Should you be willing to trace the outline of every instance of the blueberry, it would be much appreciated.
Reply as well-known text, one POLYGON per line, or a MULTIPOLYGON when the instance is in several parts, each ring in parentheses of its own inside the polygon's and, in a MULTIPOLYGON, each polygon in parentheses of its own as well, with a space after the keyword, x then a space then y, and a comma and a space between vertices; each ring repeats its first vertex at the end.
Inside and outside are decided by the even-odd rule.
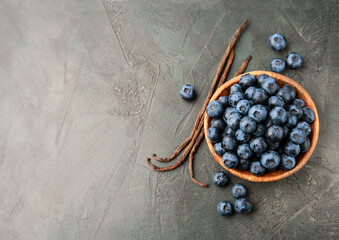
POLYGON ((280 73, 283 71, 284 71, 285 67, 285 61, 279 58, 276 58, 272 60, 270 64, 271 69, 273 72, 280 73))
POLYGON ((293 93, 291 94, 288 90, 287 88, 284 88, 286 85, 285 86, 278 90, 279 91, 275 94, 280 97, 284 100, 285 103, 289 103, 292 99, 293 101, 293 93))
POLYGON ((220 98, 219 96, 218 102, 222 104, 224 108, 228 107, 228 96, 221 96, 220 98))
POLYGON ((271 150, 269 150, 262 154, 261 159, 261 163, 267 170, 271 171, 276 170, 280 163, 281 159, 280 155, 275 151, 271 150))
POLYGON ((255 76, 252 75, 248 73, 243 75, 242 75, 239 81, 240 86, 245 90, 251 86, 254 86, 256 84, 256 80, 255 76))
POLYGON ((310 146, 310 140, 307 136, 306 139, 303 143, 300 144, 300 149, 301 153, 307 152, 309 150, 310 146))
POLYGON ((247 88, 245 92, 245 97, 248 99, 252 99, 254 92, 256 88, 257 87, 252 86, 248 88, 247 88))
POLYGON ((268 78, 270 77, 266 74, 262 74, 257 76, 257 80, 259 84, 260 85, 261 85, 263 81, 267 78, 268 78))
POLYGON ((235 211, 239 213, 243 213, 247 214, 247 213, 251 212, 252 208, 252 204, 247 200, 249 199, 244 198, 240 198, 235 201, 234 206, 235 211))
POLYGON ((236 109, 236 108, 231 107, 227 107, 224 113, 223 118, 226 123, 228 118, 233 112, 237 112, 236 109))
POLYGON ((253 95, 251 100, 252 100, 254 104, 262 104, 266 102, 268 98, 268 94, 262 89, 260 88, 256 88, 254 91, 253 95))
POLYGON ((250 148, 256 153, 260 153, 264 152, 267 148, 267 144, 264 138, 262 137, 255 137, 250 140, 250 148))
POLYGON ((180 93, 181 97, 186 100, 193 100, 196 96, 195 90, 193 86, 189 85, 185 85, 181 87, 180 93))
POLYGON ((283 138, 286 138, 288 135, 290 130, 289 129, 287 126, 283 126, 284 136, 283 138))
POLYGON ((266 131, 265 135, 267 140, 272 142, 275 143, 279 142, 283 139, 284 135, 284 132, 282 127, 278 125, 271 125, 266 131))
POLYGON ((278 107, 284 107, 285 103, 283 99, 281 97, 277 96, 271 96, 268 100, 268 105, 271 109, 272 108, 280 106, 278 107))
POLYGON ((218 129, 224 130, 226 126, 226 122, 221 118, 215 118, 211 120, 211 127, 220 128, 218 129))
POLYGON ((227 121, 227 126, 233 129, 237 129, 240 122, 242 118, 242 117, 239 113, 235 112, 236 113, 233 113, 228 117, 226 123, 227 121))
POLYGON ((288 67, 292 69, 297 69, 301 67, 303 63, 303 58, 297 53, 289 53, 286 57, 286 63, 287 67, 288 67))
POLYGON ((213 101, 209 103, 206 108, 206 112, 210 117, 215 118, 221 117, 224 112, 224 108, 222 104, 220 102, 216 101, 213 101))
POLYGON ((268 140, 267 139, 268 149, 273 150, 278 150, 280 146, 280 142, 272 142, 268 140))
POLYGON ((277 91, 279 87, 276 82, 274 78, 268 77, 270 78, 267 78, 263 81, 261 85, 262 89, 266 91, 268 94, 272 95, 277 91))
POLYGON ((228 182, 228 178, 226 174, 222 171, 218 171, 214 173, 212 181, 214 182, 212 183, 218 186, 226 186, 228 182))
POLYGON ((236 107, 237 103, 241 100, 244 99, 244 94, 240 92, 233 92, 231 93, 230 94, 228 100, 229 101, 229 105, 233 106, 231 107, 236 107))
POLYGON ((208 130, 207 135, 211 142, 214 143, 220 142, 222 139, 222 134, 220 133, 220 129, 212 127, 211 126, 208 130))
POLYGON ((315 117, 314 111, 310 108, 308 107, 304 107, 303 110, 303 115, 302 119, 306 122, 310 124, 314 121, 315 117))
POLYGON ((235 134, 235 130, 231 128, 227 127, 226 127, 224 131, 224 136, 234 136, 235 134))
POLYGON ((244 131, 243 132, 247 133, 251 133, 255 131, 256 129, 256 121, 253 119, 247 116, 243 117, 245 118, 242 118, 239 124, 240 129, 244 131))
POLYGON ((273 123, 272 119, 268 118, 265 123, 265 127, 268 128, 273 125, 273 123))
POLYGON ((292 156, 297 156, 300 152, 300 146, 297 144, 295 144, 291 142, 287 142, 285 145, 284 149, 286 154, 292 156))
POLYGON ((217 209, 219 214, 222 216, 229 216, 233 214, 233 208, 232 204, 228 201, 221 201, 218 205, 217 209))
POLYGON ((216 143, 214 146, 214 150, 217 155, 222 156, 223 156, 223 154, 227 151, 221 146, 223 145, 219 142, 220 143, 216 143))
POLYGON ((229 169, 233 169, 237 167, 239 163, 239 159, 236 154, 235 154, 232 152, 227 152, 223 155, 222 159, 224 166, 229 169))
POLYGON ((298 105, 291 104, 293 105, 289 105, 288 110, 291 115, 295 115, 299 120, 303 115, 303 110, 302 108, 297 106, 298 105))
POLYGON ((241 143, 245 143, 249 141, 250 141, 251 137, 251 135, 243 132, 241 129, 238 129, 235 133, 235 137, 238 142, 241 143))
POLYGON ((242 92, 242 89, 240 85, 239 84, 235 84, 231 87, 230 92, 230 93, 237 92, 242 92))
POLYGON ((294 128, 297 124, 298 120, 296 115, 294 115, 288 114, 288 116, 285 126, 289 128, 290 129, 294 128))
POLYGON ((244 159, 240 158, 239 163, 237 167, 237 169, 242 170, 249 170, 251 163, 251 161, 247 159, 244 159))
POLYGON ((296 164, 296 161, 294 157, 293 156, 285 155, 287 154, 282 154, 281 157, 281 168, 284 170, 290 170, 294 168, 296 164))
POLYGON ((246 197, 247 192, 245 187, 241 184, 234 184, 232 187, 231 191, 231 195, 235 198, 237 199, 246 197))
POLYGON ((267 110, 263 105, 257 104, 259 105, 255 105, 250 108, 248 116, 252 118, 257 122, 259 123, 263 121, 267 118, 267 114, 268 114, 267 110))
POLYGON ((290 138, 290 141, 296 144, 302 144, 306 139, 306 133, 301 129, 295 128, 291 130, 289 140, 290 138))
POLYGON ((253 132, 254 137, 255 136, 264 136, 266 130, 265 126, 261 124, 257 124, 256 130, 253 132))
POLYGON ((301 108, 305 107, 306 106, 303 100, 301 99, 297 99, 297 98, 293 100, 292 103, 292 104, 296 105, 301 108))
POLYGON ((298 122, 298 125, 297 123, 296 128, 301 129, 304 131, 307 136, 311 133, 312 130, 310 125, 306 122, 304 121, 300 121, 302 122, 298 122))
POLYGON ((273 124, 282 124, 286 122, 287 118, 287 113, 285 109, 281 107, 276 107, 272 109, 269 114, 271 119, 272 119, 273 124))
POLYGON ((286 41, 282 34, 276 33, 269 37, 269 44, 271 48, 277 51, 280 51, 286 48, 286 41))
POLYGON ((237 151, 238 156, 243 159, 250 159, 253 155, 253 153, 249 145, 250 144, 242 144, 238 146, 237 151))
POLYGON ((237 112, 238 112, 243 115, 247 115, 248 112, 251 106, 250 102, 248 100, 244 99, 242 100, 240 100, 237 105, 236 108, 237 112))
POLYGON ((290 94, 290 98, 292 98, 287 102, 293 101, 296 97, 296 91, 294 87, 288 84, 285 85, 281 88, 286 91, 290 94))
POLYGON ((252 174, 256 176, 260 176, 264 174, 265 172, 265 168, 261 165, 260 161, 255 161, 251 163, 250 170, 252 174))
POLYGON ((235 148, 236 150, 237 143, 235 138, 231 136, 225 136, 224 138, 223 136, 222 142, 222 146, 225 150, 230 151, 234 150, 235 148))

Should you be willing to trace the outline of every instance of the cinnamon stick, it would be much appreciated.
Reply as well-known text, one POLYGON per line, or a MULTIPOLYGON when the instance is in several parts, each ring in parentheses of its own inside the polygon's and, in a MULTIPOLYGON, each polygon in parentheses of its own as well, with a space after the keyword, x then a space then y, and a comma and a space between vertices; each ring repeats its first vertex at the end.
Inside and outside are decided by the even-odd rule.
POLYGON ((228 60, 227 63, 227 64, 223 73, 219 82, 218 87, 218 88, 222 85, 224 84, 229 72, 234 59, 234 49, 231 49, 230 55, 228 60))
POLYGON ((251 59, 251 56, 248 56, 248 58, 246 58, 239 68, 234 76, 235 77, 244 73, 244 71, 245 71, 248 64, 251 59))

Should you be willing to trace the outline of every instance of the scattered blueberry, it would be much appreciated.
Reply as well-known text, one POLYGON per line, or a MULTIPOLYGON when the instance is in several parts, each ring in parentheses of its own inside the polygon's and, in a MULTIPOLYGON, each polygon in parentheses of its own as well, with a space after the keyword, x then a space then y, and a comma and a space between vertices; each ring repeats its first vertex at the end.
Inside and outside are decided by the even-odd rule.
POLYGON ((285 170, 290 170, 294 168, 296 164, 296 160, 295 159, 293 156, 285 155, 287 154, 282 154, 281 157, 281 168, 285 170))
POLYGON ((307 136, 311 133, 312 130, 310 125, 306 122, 304 121, 300 121, 302 122, 298 122, 298 125, 297 123, 296 128, 301 129, 304 131, 307 136))
POLYGON ((277 96, 271 96, 268 100, 268 105, 270 108, 279 107, 284 107, 285 103, 283 99, 281 97, 277 96))
POLYGON ((269 114, 271 119, 272 119, 273 124, 282 124, 286 122, 287 118, 287 113, 285 109, 281 107, 276 107, 272 109, 269 114))
POLYGON ((267 148, 267 144, 264 138, 262 137, 255 137, 250 140, 250 148, 256 153, 260 153, 264 152, 267 148))
POLYGON ((279 142, 283 139, 284 135, 284 132, 282 127, 278 125, 271 125, 267 130, 265 134, 267 140, 272 142, 275 143, 279 142))
POLYGON ((234 92, 230 93, 230 94, 228 98, 229 105, 233 107, 236 107, 237 103, 241 100, 244 99, 244 94, 240 92, 234 92))
POLYGON ((300 146, 297 144, 295 144, 291 142, 287 142, 284 148, 286 154, 292 156, 297 156, 300 152, 300 146))
POLYGON ((221 216, 229 216, 233 214, 233 208, 232 204, 228 201, 223 201, 219 203, 217 208, 218 212, 221 216))
POLYGON ((291 115, 295 115, 299 120, 303 115, 303 109, 300 107, 296 105, 292 104, 293 105, 289 105, 288 110, 291 115))
POLYGON ((236 212, 241 213, 247 213, 251 212, 252 208, 252 204, 245 198, 240 198, 236 200, 234 206, 236 212))
POLYGON ((215 153, 220 156, 223 156, 224 153, 226 153, 226 150, 223 148, 221 143, 219 142, 220 143, 215 143, 214 148, 215 153))
POLYGON ((233 113, 228 117, 226 123, 227 121, 227 126, 233 129, 237 129, 240 122, 242 118, 242 117, 239 113, 235 112, 236 113, 233 113))
POLYGON ((260 161, 255 161, 251 163, 250 170, 252 174, 256 176, 260 176, 264 174, 265 172, 265 168, 261 165, 260 161))
POLYGON ((230 136, 226 136, 224 137, 223 138, 222 142, 222 146, 225 150, 229 151, 233 151, 232 150, 236 149, 237 145, 236 139, 234 137, 230 136))
POLYGON ((228 96, 221 96, 220 98, 219 96, 218 102, 222 104, 224 108, 228 107, 228 96))
POLYGON ((310 108, 308 107, 304 107, 303 110, 303 115, 302 119, 306 122, 310 124, 314 121, 315 117, 314 111, 310 108))
POLYGON ((232 152, 227 152, 223 155, 222 159, 224 166, 229 169, 233 169, 237 167, 239 163, 239 159, 236 154, 235 154, 232 152))
POLYGON ((246 197, 247 192, 245 187, 241 184, 234 184, 232 187, 231 191, 231 195, 235 198, 237 199, 246 197))
POLYGON ((186 100, 190 100, 189 101, 194 99, 196 95, 194 87, 190 85, 185 85, 181 88, 180 93, 181 97, 186 100))
POLYGON ((212 183, 218 186, 226 186, 228 182, 228 178, 226 174, 222 171, 218 171, 214 173, 212 181, 214 182, 212 183))
POLYGON ((256 130, 253 132, 254 137, 255 136, 264 136, 266 130, 265 126, 261 124, 257 124, 256 130))
POLYGON ((242 170, 249 170, 251 163, 251 161, 247 159, 240 158, 239 163, 237 167, 237 169, 242 170))
POLYGON ((271 48, 277 51, 280 51, 286 48, 286 41, 282 34, 276 33, 269 37, 269 44, 271 48))
POLYGON ((293 69, 297 69, 301 67, 303 63, 303 58, 297 53, 289 53, 286 57, 286 64, 289 68, 293 69))
POLYGON ((306 133, 301 129, 295 128, 291 130, 290 135, 290 141, 296 144, 302 144, 306 139, 306 133))
POLYGON ((243 75, 242 75, 239 81, 240 86, 245 90, 251 86, 254 86, 256 84, 256 80, 255 76, 252 75, 248 73, 243 75))
POLYGON ((220 102, 216 101, 213 101, 209 103, 206 108, 206 112, 208 115, 209 116, 213 118, 221 117, 224 112, 224 108, 222 104, 220 102))
POLYGON ((222 135, 220 131, 220 129, 212 127, 211 126, 208 130, 207 135, 209 139, 212 143, 216 143, 221 141, 222 139, 222 135))
POLYGON ((242 89, 240 85, 239 84, 235 84, 231 87, 230 92, 230 93, 237 92, 242 92, 242 89))
POLYGON ((273 95, 278 89, 279 87, 276 82, 274 78, 269 77, 267 78, 263 81, 261 85, 262 89, 266 91, 269 95, 273 95))
POLYGON ((236 108, 237 112, 238 112, 243 115, 247 115, 249 110, 251 106, 251 102, 250 104, 249 100, 243 99, 241 100, 237 103, 236 108))
POLYGON ((303 143, 300 144, 300 149, 301 153, 307 152, 309 150, 310 146, 310 140, 307 136, 306 139, 303 143))
POLYGON ((241 129, 237 129, 239 130, 236 130, 235 135, 236 140, 240 143, 244 143, 249 142, 251 138, 251 134, 244 133, 241 129))
POLYGON ((263 105, 257 104, 259 105, 255 105, 250 108, 249 113, 248 115, 259 123, 263 121, 267 118, 267 114, 268 114, 267 110, 263 105))
POLYGON ((249 144, 242 144, 238 146, 237 151, 238 156, 243 159, 249 159, 253 156, 253 152, 250 147, 249 144))
POLYGON ((226 126, 226 122, 221 118, 215 118, 211 120, 211 127, 220 128, 218 129, 224 130, 226 126))
POLYGON ((264 90, 260 88, 256 88, 255 90, 254 88, 254 92, 253 95, 251 99, 252 100, 254 104, 263 104, 267 101, 268 97, 268 94, 264 90))
POLYGON ((270 64, 271 69, 273 72, 280 73, 283 71, 284 71, 285 67, 285 61, 279 58, 276 58, 272 60, 270 64))

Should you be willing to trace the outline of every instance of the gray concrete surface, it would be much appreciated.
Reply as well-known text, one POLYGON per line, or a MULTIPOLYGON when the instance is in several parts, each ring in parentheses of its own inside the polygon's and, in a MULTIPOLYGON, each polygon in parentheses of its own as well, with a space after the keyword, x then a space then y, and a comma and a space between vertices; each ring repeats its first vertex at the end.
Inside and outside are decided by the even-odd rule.
MULTIPOLYGON (((247 1, 243 0, 221 1, 117 1, 103 0, 19 1, 1 0, 0 5, 0 225, 0 239, 10 240, 81 239, 338 239, 338 179, 338 85, 338 1, 247 1), (308 164, 297 174, 279 182, 262 184, 246 182, 230 175, 231 181, 245 183, 249 190, 249 197, 256 209, 248 216, 235 215, 231 219, 218 216, 216 206, 219 201, 231 198, 229 188, 223 189, 212 186, 207 189, 198 188, 189 178, 187 163, 173 172, 157 173, 150 169, 145 160, 153 152, 167 156, 189 133, 207 92, 219 61, 236 28, 242 23, 245 17, 251 21, 236 47, 236 54, 231 76, 250 53, 253 58, 247 70, 268 70, 270 60, 275 57, 283 57, 287 52, 277 53, 268 48, 267 37, 274 32, 283 33, 288 41, 288 51, 296 51, 304 55, 305 65, 301 70, 284 72, 303 85, 315 101, 320 115, 320 136, 318 145, 308 164), (183 83, 193 84, 198 92, 198 99, 192 103, 183 102, 178 93, 183 83)), ((210 183, 213 172, 220 169, 203 143, 196 155, 196 175, 199 180, 210 183)))

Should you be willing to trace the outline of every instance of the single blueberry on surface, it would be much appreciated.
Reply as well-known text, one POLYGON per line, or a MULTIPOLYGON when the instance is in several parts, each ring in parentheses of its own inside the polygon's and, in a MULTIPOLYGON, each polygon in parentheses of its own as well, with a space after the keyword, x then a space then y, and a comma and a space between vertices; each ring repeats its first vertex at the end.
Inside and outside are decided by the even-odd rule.
POLYGON ((224 136, 234 136, 236 131, 236 130, 229 127, 226 127, 224 131, 223 137, 224 136))
POLYGON ((265 168, 261 165, 260 161, 255 161, 251 163, 250 170, 252 174, 256 176, 260 176, 264 174, 265 172, 265 168))
POLYGON ((262 137, 255 137, 250 140, 250 148, 251 148, 253 152, 257 153, 261 153, 265 151, 267 148, 268 147, 266 142, 264 138, 262 137))
POLYGON ((306 122, 304 121, 300 121, 302 122, 298 122, 296 126, 296 128, 301 129, 304 131, 307 136, 311 133, 312 130, 310 125, 306 122))
POLYGON ((237 144, 236 139, 232 136, 225 136, 224 138, 223 136, 222 142, 222 146, 225 150, 230 151, 234 150, 235 148, 236 150, 237 144))
POLYGON ((226 123, 228 118, 233 112, 237 112, 236 108, 231 107, 227 107, 223 115, 223 118, 226 123))
POLYGON ((279 58, 276 58, 272 60, 270 64, 271 69, 273 72, 280 73, 285 70, 285 61, 279 58))
POLYGON ((311 143, 310 145, 310 140, 307 136, 306 139, 303 143, 300 144, 300 149, 301 153, 307 152, 309 150, 311 143))
POLYGON ((231 87, 230 92, 230 93, 237 92, 242 92, 242 88, 239 84, 235 84, 231 87))
POLYGON ((288 106, 288 110, 291 115, 295 115, 299 120, 303 115, 303 109, 300 107, 296 105, 292 104, 288 106))
POLYGON ((240 129, 244 131, 243 132, 247 133, 251 133, 255 131, 256 129, 256 121, 253 119, 247 116, 243 117, 245 118, 242 118, 239 124, 240 129))
POLYGON ((263 104, 267 101, 268 97, 268 94, 264 90, 260 88, 256 88, 254 91, 253 95, 251 99, 252 100, 254 104, 263 104))
POLYGON ((207 135, 211 142, 214 143, 220 142, 222 139, 222 135, 220 129, 212 127, 211 126, 208 130, 207 135))
POLYGON ((272 142, 275 143, 279 142, 283 139, 284 135, 284 132, 282 127, 278 125, 271 125, 266 131, 265 135, 267 140, 272 142))
POLYGON ((181 97, 186 100, 193 100, 196 96, 195 90, 193 86, 189 85, 185 85, 181 87, 180 93, 181 97))
POLYGON ((247 214, 247 213, 251 212, 252 208, 252 204, 247 200, 249 199, 244 198, 240 198, 235 201, 234 206, 235 211, 239 213, 243 213, 247 214))
POLYGON ((250 144, 242 144, 238 146, 237 151, 238 156, 243 159, 249 159, 253 156, 253 152, 249 145, 250 144))
POLYGON ((226 123, 227 121, 227 126, 233 129, 237 129, 242 118, 242 117, 239 113, 235 112, 233 113, 228 117, 226 123))
POLYGON ((226 151, 222 146, 221 142, 217 143, 215 143, 214 148, 215 153, 220 156, 223 156, 224 153, 225 155, 226 151))
POLYGON ((211 127, 220 128, 218 129, 224 130, 226 126, 226 122, 221 118, 215 118, 211 120, 211 127))
POLYGON ((228 201, 223 201, 219 203, 217 207, 218 213, 222 216, 228 216, 232 215, 233 211, 233 207, 231 203, 228 201))
POLYGON ((240 158, 239 163, 237 167, 237 169, 242 170, 248 170, 250 169, 251 161, 247 159, 240 158))
POLYGON ((262 154, 261 159, 261 163, 267 170, 271 171, 276 170, 280 163, 281 159, 280 155, 275 151, 271 150, 269 150, 262 154))
POLYGON ((218 102, 222 104, 224 108, 228 107, 228 96, 221 96, 220 98, 219 96, 218 102))
POLYGON ((216 101, 213 101, 209 103, 206 108, 206 112, 210 117, 215 118, 221 117, 224 112, 224 108, 222 104, 220 102, 216 101))
POLYGON ((251 138, 251 134, 246 133, 244 132, 240 129, 238 129, 237 131, 236 129, 235 136, 236 140, 240 143, 244 143, 249 142, 251 138))
POLYGON ((303 110, 303 115, 302 119, 306 122, 310 124, 311 123, 314 121, 315 117, 314 111, 310 108, 308 107, 304 107, 303 110))
POLYGON ((239 184, 234 184, 232 187, 231 192, 231 194, 234 198, 239 199, 237 198, 242 198, 246 197, 247 191, 245 187, 243 186, 245 185, 239 184))
POLYGON ((278 89, 279 87, 276 82, 274 78, 268 77, 270 78, 267 78, 263 81, 261 85, 262 89, 266 91, 269 95, 273 95, 278 89))
POLYGON ((269 37, 269 44, 271 48, 277 51, 280 51, 286 48, 286 41, 282 34, 276 33, 269 37))
POLYGON ((297 53, 289 53, 286 57, 286 63, 287 67, 288 67, 292 69, 297 69, 301 67, 303 63, 303 58, 297 53))
POLYGON ((233 92, 231 93, 230 94, 228 100, 230 106, 235 107, 236 107, 237 103, 241 100, 244 99, 244 94, 240 92, 233 92))
POLYGON ((266 130, 265 126, 261 124, 257 124, 256 130, 253 132, 254 137, 255 136, 264 136, 266 130))
POLYGON ((287 113, 285 109, 281 107, 276 107, 272 109, 269 114, 270 118, 271 119, 272 119, 273 124, 282 124, 286 122, 287 118, 287 113))
POLYGON ((306 133, 301 129, 295 128, 291 130, 289 140, 294 143, 297 144, 302 144, 306 139, 306 133))
POLYGON ((292 156, 297 156, 300 152, 300 146, 297 144, 295 144, 291 142, 287 142, 285 145, 284 149, 286 154, 292 156))
POLYGON ((218 171, 216 172, 215 172, 212 179, 213 183, 214 184, 218 186, 226 186, 228 182, 228 178, 226 174, 222 171, 218 171))
POLYGON ((281 97, 277 96, 271 96, 268 100, 268 104, 269 108, 280 107, 284 107, 285 103, 283 99, 281 97))
POLYGON ((243 99, 241 100, 237 103, 236 108, 237 112, 238 112, 243 115, 247 115, 249 110, 251 106, 250 102, 248 101, 250 100, 243 99))
POLYGON ((239 159, 235 153, 231 152, 227 152, 223 155, 222 159, 224 166, 229 169, 233 169, 237 167, 239 163, 239 159))
POLYGON ((256 88, 257 87, 252 86, 248 88, 247 88, 245 92, 245 96, 248 100, 252 99, 254 92, 256 88))
POLYGON ((266 120, 268 113, 266 108, 262 105, 258 104, 259 105, 255 105, 250 108, 248 116, 252 118, 257 122, 259 123, 265 120, 266 120))
POLYGON ((257 80, 259 84, 260 85, 261 85, 263 81, 267 78, 268 78, 270 77, 266 74, 262 74, 257 76, 257 80))
POLYGON ((296 164, 296 161, 294 157, 293 156, 285 155, 287 154, 282 154, 281 157, 281 165, 280 165, 283 170, 290 170, 294 168, 296 164))
POLYGON ((297 116, 295 115, 288 114, 288 117, 286 122, 285 125, 287 127, 290 129, 294 128, 297 124, 298 120, 297 116))
POLYGON ((255 76, 252 75, 248 73, 243 75, 240 78, 239 83, 242 88, 243 89, 245 90, 251 86, 254 86, 256 84, 256 80, 255 76))
POLYGON ((297 98, 293 100, 292 103, 292 104, 296 105, 301 108, 305 107, 306 106, 304 101, 301 99, 297 99, 297 98))

